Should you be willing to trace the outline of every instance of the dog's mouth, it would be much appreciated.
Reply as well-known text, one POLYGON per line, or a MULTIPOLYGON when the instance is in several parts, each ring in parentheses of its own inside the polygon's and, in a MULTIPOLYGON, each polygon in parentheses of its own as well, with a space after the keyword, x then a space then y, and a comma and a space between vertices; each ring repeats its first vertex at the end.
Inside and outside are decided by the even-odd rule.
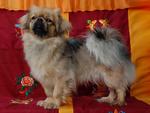
POLYGON ((43 20, 39 18, 34 24, 32 29, 35 35, 39 36, 41 38, 47 35, 48 31, 46 26, 45 25, 43 20))

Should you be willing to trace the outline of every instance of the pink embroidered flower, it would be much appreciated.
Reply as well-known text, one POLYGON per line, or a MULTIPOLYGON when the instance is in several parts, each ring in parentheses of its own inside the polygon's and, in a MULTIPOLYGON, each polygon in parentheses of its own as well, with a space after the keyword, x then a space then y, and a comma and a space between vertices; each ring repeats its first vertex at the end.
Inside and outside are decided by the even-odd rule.
POLYGON ((34 83, 33 77, 32 79, 30 76, 26 76, 22 78, 21 82, 22 86, 32 86, 34 83))

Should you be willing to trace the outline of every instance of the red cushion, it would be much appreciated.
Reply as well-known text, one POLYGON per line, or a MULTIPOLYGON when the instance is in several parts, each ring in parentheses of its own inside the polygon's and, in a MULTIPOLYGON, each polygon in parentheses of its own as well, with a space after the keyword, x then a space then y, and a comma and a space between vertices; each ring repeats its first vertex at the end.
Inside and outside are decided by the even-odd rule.
MULTIPOLYGON (((31 104, 27 105, 10 104, 11 99, 18 98, 22 98, 26 99, 26 97, 19 94, 17 90, 16 79, 16 75, 20 74, 20 73, 24 72, 28 75, 30 71, 25 61, 22 49, 22 43, 20 38, 16 36, 15 28, 14 26, 20 16, 21 16, 26 12, 22 11, 14 11, 2 10, 1 8, 0 13, 0 19, 1 17, 0 24, 0 77, 0 109, 0 113, 30 113, 28 112, 35 113, 44 113, 48 112, 53 113, 58 113, 58 110, 45 110, 42 108, 36 106, 36 101, 40 99, 40 98, 44 99, 45 95, 43 90, 40 86, 31 93, 28 98, 32 97, 33 98, 33 102, 31 104)), ((91 13, 90 12, 91 16, 86 16, 90 14, 89 13, 85 13, 86 15, 79 13, 71 13, 70 19, 74 27, 74 31, 72 31, 71 35, 78 35, 79 32, 83 30, 84 32, 84 27, 86 19, 93 17, 94 18, 99 19, 99 17, 109 17, 110 19, 110 23, 117 28, 125 35, 125 39, 124 39, 127 45, 129 45, 128 24, 127 14, 127 10, 118 10, 118 12, 111 11, 97 12, 91 13), (73 20, 74 17, 76 17, 76 20, 73 20), (80 19, 82 15, 83 19, 80 19), (74 25, 76 21, 77 25, 74 25), (82 23, 83 25, 80 24, 82 23), (81 27, 82 29, 79 28, 81 27)), ((106 113, 110 111, 113 111, 115 107, 112 107, 106 104, 98 103, 90 96, 82 96, 78 97, 78 96, 73 98, 73 102, 74 112, 77 113, 106 113)), ((150 113, 150 106, 147 105, 141 102, 131 98, 127 100, 128 104, 129 105, 118 109, 126 111, 126 113, 150 113)), ((82 87, 82 95, 86 95, 84 90, 82 87)))

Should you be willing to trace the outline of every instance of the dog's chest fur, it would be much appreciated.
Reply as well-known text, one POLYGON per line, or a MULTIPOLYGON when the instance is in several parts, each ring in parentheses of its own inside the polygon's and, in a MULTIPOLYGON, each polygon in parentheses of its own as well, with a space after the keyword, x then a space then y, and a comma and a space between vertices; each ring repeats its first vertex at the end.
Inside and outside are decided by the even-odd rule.
POLYGON ((33 36, 32 38, 32 35, 26 33, 25 35, 24 33, 23 39, 24 43, 24 47, 25 57, 31 69, 31 73, 33 74, 34 78, 41 82, 47 82, 44 80, 55 79, 55 77, 54 77, 57 70, 56 71, 56 67, 58 64, 58 60, 61 55, 61 51, 60 47, 62 46, 62 40, 56 38, 55 40, 48 39, 47 41, 40 41, 36 39, 35 40, 33 36))

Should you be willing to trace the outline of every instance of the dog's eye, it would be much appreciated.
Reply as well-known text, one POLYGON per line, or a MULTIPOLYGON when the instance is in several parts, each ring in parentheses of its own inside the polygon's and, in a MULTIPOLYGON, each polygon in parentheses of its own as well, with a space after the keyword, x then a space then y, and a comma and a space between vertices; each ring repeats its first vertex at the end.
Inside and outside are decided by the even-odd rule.
POLYGON ((31 19, 33 20, 37 18, 35 17, 34 15, 31 19))
POLYGON ((48 18, 45 20, 49 23, 52 23, 52 20, 48 18))

